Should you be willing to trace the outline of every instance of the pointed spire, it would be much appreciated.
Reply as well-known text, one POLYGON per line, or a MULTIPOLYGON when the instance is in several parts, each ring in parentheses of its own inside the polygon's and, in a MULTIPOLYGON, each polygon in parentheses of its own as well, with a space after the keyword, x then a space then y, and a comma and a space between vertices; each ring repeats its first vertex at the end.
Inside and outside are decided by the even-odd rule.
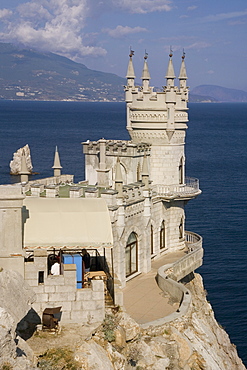
POLYGON ((142 75, 142 80, 150 80, 150 76, 147 62, 148 55, 145 50, 144 63, 144 65, 142 75))
POLYGON ((145 50, 144 63, 144 65, 142 75, 142 88, 143 92, 150 92, 149 85, 150 76, 147 62, 148 55, 145 50))
POLYGON ((134 52, 135 51, 131 50, 130 51, 129 57, 130 57, 128 66, 127 73, 126 77, 128 82, 127 83, 128 86, 130 87, 134 87, 134 80, 136 76, 135 76, 133 64, 132 58, 134 54, 134 52))
POLYGON ((184 59, 185 59, 185 52, 183 51, 181 66, 180 70, 179 79, 182 80, 182 79, 185 80, 187 79, 187 75, 186 70, 184 59))
POLYGON ((176 76, 175 76, 173 64, 172 59, 173 53, 171 48, 170 47, 170 52, 169 57, 170 57, 167 70, 166 76, 165 76, 167 80, 167 85, 168 89, 170 87, 174 87, 174 80, 176 76))
POLYGON ((21 182, 28 182, 28 176, 30 173, 28 170, 26 161, 26 157, 24 149, 23 148, 21 159, 21 168, 20 172, 21 178, 21 182))
POLYGON ((60 163, 60 160, 57 146, 56 146, 54 158, 54 164, 52 168, 54 169, 54 176, 56 177, 61 175, 61 171, 62 167, 60 163))

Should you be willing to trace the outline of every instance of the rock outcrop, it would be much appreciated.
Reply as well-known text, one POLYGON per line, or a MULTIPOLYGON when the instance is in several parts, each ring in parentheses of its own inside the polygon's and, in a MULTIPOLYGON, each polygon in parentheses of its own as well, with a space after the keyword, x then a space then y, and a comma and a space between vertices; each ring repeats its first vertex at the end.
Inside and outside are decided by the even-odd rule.
POLYGON ((17 324, 21 322, 31 308, 31 304, 35 299, 35 295, 29 286, 25 282, 22 276, 18 273, 14 271, 2 270, 0 273, 0 369, 30 370, 36 368, 35 364, 36 360, 32 350, 22 338, 18 336, 16 332, 17 324))
POLYGON ((29 173, 31 174, 33 168, 31 158, 30 149, 28 144, 25 145, 25 146, 17 150, 13 155, 13 160, 10 161, 10 174, 15 175, 19 175, 21 171, 21 158, 24 150, 26 161, 26 166, 29 173))
POLYGON ((238 355, 235 346, 231 343, 228 335, 219 325, 215 319, 211 305, 207 302, 201 276, 196 274, 194 279, 186 286, 192 292, 193 300, 190 308, 186 315, 171 322, 158 327, 151 326, 146 329, 140 327, 124 312, 120 312, 112 316, 108 315, 107 320, 115 323, 116 327, 115 329, 110 325, 104 324, 87 343, 87 347, 83 346, 76 353, 77 359, 84 370, 101 370, 101 367, 97 365, 100 359, 94 359, 94 364, 91 366, 89 361, 84 362, 85 351, 89 353, 92 359, 92 353, 97 356, 98 351, 95 350, 95 342, 104 350, 105 355, 100 351, 100 358, 104 357, 110 360, 111 364, 108 369, 121 370, 163 370, 167 369, 182 370, 242 370, 246 369, 238 355), (110 330, 119 334, 116 336, 109 335, 110 330), (123 329, 122 340, 119 337, 121 332, 120 327, 123 329), (106 337, 112 338, 111 342, 106 341, 106 337))

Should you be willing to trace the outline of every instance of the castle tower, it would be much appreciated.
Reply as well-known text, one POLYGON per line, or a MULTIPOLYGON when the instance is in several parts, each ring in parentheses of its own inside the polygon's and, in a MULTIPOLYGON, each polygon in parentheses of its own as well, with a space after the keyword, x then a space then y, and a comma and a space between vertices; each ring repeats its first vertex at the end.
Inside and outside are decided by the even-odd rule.
POLYGON ((125 89, 126 94, 125 98, 127 105, 127 129, 134 143, 146 143, 151 144, 151 150, 149 162, 150 174, 150 179, 153 185, 157 184, 174 185, 180 185, 184 183, 184 165, 185 161, 184 148, 188 117, 187 111, 188 89, 186 86, 186 69, 183 55, 179 78, 180 86, 176 87, 174 83, 175 79, 175 75, 173 66, 172 53, 170 53, 168 66, 166 76, 166 85, 161 92, 154 92, 152 87, 149 86, 150 75, 148 70, 147 61, 147 55, 145 55, 142 77, 143 84, 140 90, 134 86, 134 69, 132 59, 133 55, 130 56, 127 78, 127 85, 125 89))
POLYGON ((57 146, 56 146, 54 158, 54 164, 52 168, 53 168, 54 172, 54 177, 62 176, 61 175, 61 171, 62 167, 60 163, 60 159, 57 146))

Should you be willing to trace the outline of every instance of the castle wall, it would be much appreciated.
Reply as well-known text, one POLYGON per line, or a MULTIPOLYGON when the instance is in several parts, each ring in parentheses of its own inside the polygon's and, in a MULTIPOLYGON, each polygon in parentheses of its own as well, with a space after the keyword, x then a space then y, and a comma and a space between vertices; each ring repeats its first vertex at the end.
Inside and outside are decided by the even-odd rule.
POLYGON ((120 162, 123 181, 123 184, 129 184, 141 180, 141 172, 144 154, 149 155, 150 149, 150 145, 146 144, 134 144, 130 141, 110 140, 102 140, 92 142, 83 142, 83 151, 85 155, 85 167, 86 179, 90 185, 100 184, 98 173, 100 169, 101 175, 106 170, 104 175, 106 179, 105 179, 104 183, 111 187, 114 187, 115 175, 117 158, 119 158, 120 162), (100 144, 105 143, 100 153, 100 144), (101 158, 103 152, 104 156, 104 159, 101 158), (103 163, 104 169, 102 169, 102 165, 103 163))
POLYGON ((24 271, 23 267, 22 234, 22 208, 24 196, 23 195, 21 186, 17 185, 1 185, 0 188, 0 267, 12 270, 18 271, 23 277, 24 271))
POLYGON ((45 308, 62 307, 61 323, 79 323, 98 322, 103 320, 105 315, 104 281, 100 280, 92 280, 90 288, 77 289, 76 284, 76 265, 63 265, 63 274, 59 275, 48 275, 47 266, 47 252, 38 250, 34 252, 34 262, 25 262, 25 280, 32 288, 36 294, 36 299, 32 306, 42 319, 42 314, 45 308), (39 273, 44 272, 44 278, 43 282, 39 282, 39 273))

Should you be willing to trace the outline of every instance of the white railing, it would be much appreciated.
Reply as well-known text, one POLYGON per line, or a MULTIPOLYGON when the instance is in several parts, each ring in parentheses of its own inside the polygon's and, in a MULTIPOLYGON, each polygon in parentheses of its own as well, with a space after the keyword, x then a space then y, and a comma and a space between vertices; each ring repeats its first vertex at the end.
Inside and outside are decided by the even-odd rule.
POLYGON ((184 196, 192 194, 196 194, 201 192, 199 188, 199 180, 195 178, 186 177, 185 179, 185 183, 184 184, 174 185, 161 185, 157 184, 152 187, 152 192, 153 196, 158 196, 160 197, 165 196, 169 197, 180 196, 184 196))
POLYGON ((188 248, 188 254, 187 254, 173 264, 172 269, 174 275, 176 276, 177 280, 180 280, 190 272, 194 271, 194 270, 202 265, 203 254, 202 241, 202 237, 199 235, 195 233, 186 231, 185 234, 186 245, 188 248))
POLYGON ((193 250, 197 248, 202 246, 202 237, 199 235, 195 233, 187 231, 185 231, 185 241, 188 248, 189 246, 190 250, 193 250))

